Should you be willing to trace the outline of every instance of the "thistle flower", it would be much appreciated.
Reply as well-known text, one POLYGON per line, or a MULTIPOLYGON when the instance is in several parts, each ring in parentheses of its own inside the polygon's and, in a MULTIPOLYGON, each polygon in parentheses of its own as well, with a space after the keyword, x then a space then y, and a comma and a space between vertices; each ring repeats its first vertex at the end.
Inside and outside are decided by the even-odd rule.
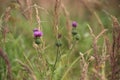
POLYGON ((44 34, 40 31, 35 31, 34 33, 34 37, 40 37, 44 34))
POLYGON ((41 42, 40 37, 44 34, 40 31, 38 30, 40 29, 35 28, 33 31, 34 39, 36 44, 40 44, 41 42))
POLYGON ((72 22, 72 27, 76 27, 75 28, 77 27, 77 22, 75 21, 72 22))
POLYGON ((36 28, 33 30, 35 39, 36 37, 40 37, 44 34, 36 28))

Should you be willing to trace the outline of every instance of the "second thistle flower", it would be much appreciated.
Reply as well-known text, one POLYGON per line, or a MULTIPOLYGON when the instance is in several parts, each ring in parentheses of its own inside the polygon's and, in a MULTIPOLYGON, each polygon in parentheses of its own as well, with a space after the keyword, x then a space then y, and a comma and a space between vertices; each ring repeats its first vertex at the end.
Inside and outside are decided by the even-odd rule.
POLYGON ((80 35, 78 33, 76 27, 77 27, 77 23, 78 22, 74 21, 72 23, 72 34, 75 39, 78 40, 80 39, 80 35))
POLYGON ((75 21, 72 22, 72 27, 75 28, 77 27, 77 22, 75 21))
POLYGON ((78 33, 76 29, 77 25, 77 23, 78 22, 74 21, 72 23, 72 35, 77 35, 78 33))

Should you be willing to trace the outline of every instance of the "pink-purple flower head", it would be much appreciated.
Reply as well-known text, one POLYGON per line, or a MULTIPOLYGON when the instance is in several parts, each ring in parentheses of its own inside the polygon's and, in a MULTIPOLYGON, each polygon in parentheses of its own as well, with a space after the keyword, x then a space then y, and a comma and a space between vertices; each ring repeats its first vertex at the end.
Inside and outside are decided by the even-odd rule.
POLYGON ((40 37, 44 34, 36 28, 33 30, 35 39, 36 37, 40 37))
POLYGON ((76 27, 75 28, 77 27, 77 22, 75 21, 72 22, 72 27, 76 27))

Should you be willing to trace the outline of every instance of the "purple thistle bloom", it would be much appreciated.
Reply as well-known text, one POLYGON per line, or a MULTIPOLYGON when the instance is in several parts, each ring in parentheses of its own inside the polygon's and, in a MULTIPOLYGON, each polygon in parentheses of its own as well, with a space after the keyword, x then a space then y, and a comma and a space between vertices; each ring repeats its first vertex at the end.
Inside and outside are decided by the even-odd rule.
POLYGON ((72 27, 77 27, 77 22, 75 21, 72 22, 72 27))
POLYGON ((40 37, 44 34, 36 28, 32 31, 34 32, 34 37, 40 37))
POLYGON ((40 37, 44 34, 40 31, 35 31, 34 33, 34 37, 40 37))

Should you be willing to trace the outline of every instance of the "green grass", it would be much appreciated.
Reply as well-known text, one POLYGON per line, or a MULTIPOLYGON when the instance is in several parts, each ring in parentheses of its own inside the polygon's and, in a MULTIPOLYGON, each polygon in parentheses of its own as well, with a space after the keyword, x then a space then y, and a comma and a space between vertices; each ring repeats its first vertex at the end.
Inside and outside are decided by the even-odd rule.
MULTIPOLYGON (((29 72, 26 72, 23 67, 22 67, 18 61, 18 60, 25 64, 26 65, 32 70, 34 75, 36 76, 37 80, 45 80, 44 77, 48 77, 47 78, 51 77, 52 73, 52 67, 55 61, 56 56, 57 52, 57 48, 55 45, 56 41, 55 34, 53 28, 53 17, 49 14, 50 15, 45 15, 44 13, 40 15, 42 21, 46 21, 41 23, 43 31, 43 39, 45 43, 45 50, 40 50, 40 52, 39 54, 33 46, 34 39, 33 36, 33 29, 37 27, 37 22, 34 20, 30 21, 26 20, 18 10, 12 10, 11 15, 11 20, 7 23, 9 31, 10 32, 6 34, 5 43, 3 42, 3 38, 1 33, 0 36, 0 45, 7 54, 12 67, 12 75, 15 80, 24 80, 22 79, 28 80, 32 80, 30 75, 29 72), (43 73, 42 73, 38 70, 43 67, 43 65, 39 59, 39 55, 42 54, 47 61, 47 66, 48 70, 43 73)), ((67 61, 67 57, 68 57, 66 53, 70 52, 67 46, 68 44, 66 37, 67 37, 67 32, 65 22, 66 22, 64 14, 60 16, 60 21, 59 28, 62 35, 62 46, 60 49, 63 59, 57 63, 57 65, 54 76, 54 80, 61 80, 61 79, 63 75, 69 68, 69 66, 71 67, 70 70, 66 76, 64 80, 79 80, 81 71, 80 68, 80 64, 81 64, 78 59, 78 61, 75 60, 80 56, 78 52, 82 52, 83 53, 92 48, 92 38, 89 32, 87 25, 87 24, 91 22, 82 21, 81 19, 72 17, 72 19, 76 20, 78 23, 78 25, 77 30, 80 35, 80 39, 77 43, 73 49, 72 55, 70 55, 70 63, 68 66, 67 61), (75 62, 73 65, 72 63, 75 61, 75 62)), ((5 62, 4 62, 2 58, 0 58, 0 74, 0 80, 7 80, 6 74, 7 75, 5 62)), ((104 13, 101 13, 100 16, 101 19, 106 27, 106 28, 111 27, 110 24, 111 24, 108 19, 108 16, 105 16, 104 13)), ((90 23, 93 25, 92 27, 95 32, 95 34, 98 34, 100 31, 99 26, 97 21, 93 22, 95 23, 90 23)), ((101 45, 103 45, 103 41, 102 39, 97 42, 101 45)), ((92 56, 93 51, 91 51, 90 53, 92 56)), ((92 63, 91 66, 93 66, 92 63)))

